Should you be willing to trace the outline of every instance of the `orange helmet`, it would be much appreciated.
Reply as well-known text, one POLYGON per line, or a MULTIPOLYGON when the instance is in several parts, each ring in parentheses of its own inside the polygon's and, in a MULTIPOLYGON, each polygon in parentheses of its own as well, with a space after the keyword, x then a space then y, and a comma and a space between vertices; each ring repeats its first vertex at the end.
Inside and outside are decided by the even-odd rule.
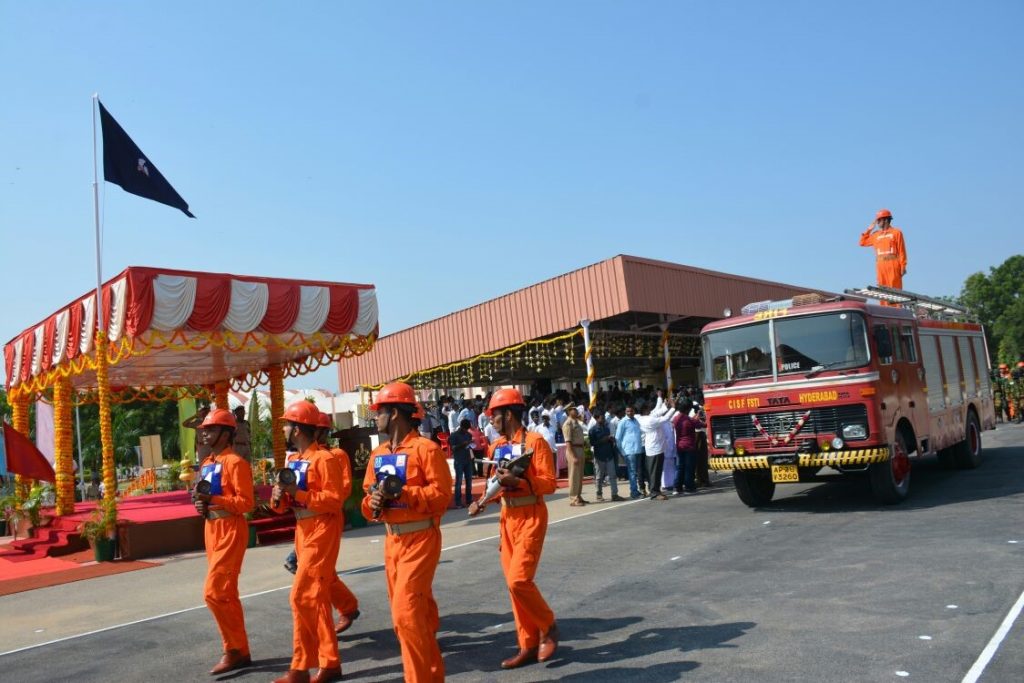
POLYGON ((401 382, 394 382, 386 385, 379 391, 375 402, 370 405, 370 410, 377 411, 382 405, 397 404, 404 404, 416 406, 417 402, 413 388, 408 384, 401 382))
POLYGON ((330 415, 326 413, 320 412, 318 422, 318 427, 322 428, 331 429, 333 426, 333 422, 330 415))
POLYGON ((525 408, 526 404, 524 398, 519 390, 512 388, 500 389, 493 394, 489 404, 485 412, 488 416, 492 415, 494 410, 502 407, 513 406, 521 406, 525 408))
POLYGON ((880 220, 886 218, 892 219, 892 213, 887 209, 882 209, 877 212, 876 216, 876 220, 880 220))
POLYGON ((209 412, 204 419, 199 428, 201 429, 216 426, 221 426, 235 429, 237 426, 237 422, 231 411, 224 409, 216 409, 209 412))
POLYGON ((999 369, 1007 369, 1008 367, 1009 366, 1005 363, 1000 363, 999 365, 999 369))
POLYGON ((1020 368, 1024 368, 1024 361, 1020 361, 1017 363, 1017 367, 1020 368))
POLYGON ((311 402, 304 400, 299 400, 289 405, 285 410, 281 418, 283 420, 315 427, 319 426, 320 418, 320 411, 311 402))

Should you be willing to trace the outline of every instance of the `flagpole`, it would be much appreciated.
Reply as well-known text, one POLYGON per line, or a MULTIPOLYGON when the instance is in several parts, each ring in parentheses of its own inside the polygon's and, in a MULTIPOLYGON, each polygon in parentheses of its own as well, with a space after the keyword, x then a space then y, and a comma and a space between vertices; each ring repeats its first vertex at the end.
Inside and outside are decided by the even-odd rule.
POLYGON ((102 296, 102 275, 100 229, 100 217, 98 191, 97 133, 96 128, 96 114, 98 102, 98 93, 94 93, 92 97, 93 103, 92 109, 93 127, 94 178, 93 183, 94 209, 96 264, 96 292, 97 296, 96 311, 97 332, 104 332, 104 322, 102 296))

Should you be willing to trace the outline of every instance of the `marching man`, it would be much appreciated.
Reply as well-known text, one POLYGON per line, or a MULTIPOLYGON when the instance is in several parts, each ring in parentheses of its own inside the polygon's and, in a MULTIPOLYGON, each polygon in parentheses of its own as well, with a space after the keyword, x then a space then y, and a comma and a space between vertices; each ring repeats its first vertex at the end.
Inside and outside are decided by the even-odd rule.
POLYGON ((444 680, 444 664, 436 637, 440 623, 437 605, 433 597, 432 584, 441 551, 440 519, 452 500, 453 481, 443 452, 435 442, 420 436, 416 427, 420 411, 413 388, 406 383, 396 382, 383 386, 370 408, 376 412, 376 424, 381 444, 373 450, 363 483, 365 494, 361 507, 365 516, 383 522, 386 529, 385 552, 385 570, 393 624, 400 645, 405 681, 409 683, 436 683, 444 680), (392 486, 381 485, 389 478, 392 486))
POLYGON ((298 567, 290 596, 293 617, 293 656, 289 671, 273 683, 310 683, 309 669, 320 666, 311 683, 324 683, 341 680, 342 674, 331 604, 331 589, 337 579, 336 566, 342 531, 341 524, 343 473, 339 459, 324 449, 317 441, 321 413, 311 402, 300 400, 288 406, 282 416, 285 438, 296 450, 285 465, 295 473, 295 484, 274 484, 270 506, 279 513, 293 507, 296 517, 295 541, 298 567))
POLYGON ((253 510, 255 498, 251 465, 234 452, 232 445, 237 421, 227 409, 217 409, 207 413, 198 428, 198 435, 204 450, 208 454, 201 464, 199 481, 207 483, 209 493, 192 492, 195 507, 206 519, 204 534, 208 571, 204 589, 205 601, 216 622, 223 641, 224 656, 209 673, 217 675, 250 665, 251 658, 238 587, 238 580, 248 542, 248 524, 244 514, 253 510))
MULTIPOLYGON (((541 594, 534 580, 539 563, 548 524, 548 512, 543 496, 555 492, 556 482, 551 449, 544 437, 536 432, 527 432, 523 424, 526 407, 522 394, 517 389, 507 388, 495 392, 486 411, 492 424, 501 436, 490 446, 490 458, 498 462, 513 459, 532 450, 533 456, 526 471, 520 476, 498 465, 499 482, 504 488, 501 497, 500 538, 500 558, 511 600, 520 652, 501 662, 502 669, 513 669, 535 661, 544 662, 551 658, 557 649, 559 634, 554 614, 541 594)), ((476 516, 482 509, 475 501, 469 508, 469 516, 476 516)))

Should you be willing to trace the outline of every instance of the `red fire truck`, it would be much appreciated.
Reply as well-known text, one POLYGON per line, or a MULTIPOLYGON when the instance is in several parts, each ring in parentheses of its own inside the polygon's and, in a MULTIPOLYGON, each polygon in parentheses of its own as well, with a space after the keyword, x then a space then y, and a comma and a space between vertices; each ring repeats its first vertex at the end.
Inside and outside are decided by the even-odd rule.
POLYGON ((770 502, 779 483, 816 481, 824 468, 867 477, 876 499, 889 505, 907 497, 915 458, 934 454, 951 466, 974 469, 982 459, 981 430, 994 428, 995 420, 989 377, 990 364, 982 326, 964 320, 967 312, 945 302, 897 290, 872 287, 829 298, 819 294, 802 295, 790 300, 760 302, 746 306, 738 316, 711 323, 702 330, 705 409, 708 417, 709 467, 732 472, 738 497, 751 508, 770 502), (890 299, 883 306, 867 297, 890 299))

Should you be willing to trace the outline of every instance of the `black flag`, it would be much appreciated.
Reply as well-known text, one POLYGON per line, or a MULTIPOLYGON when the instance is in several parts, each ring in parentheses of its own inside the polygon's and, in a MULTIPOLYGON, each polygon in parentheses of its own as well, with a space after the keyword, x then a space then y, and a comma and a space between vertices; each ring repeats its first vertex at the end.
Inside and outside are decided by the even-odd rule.
POLYGON ((120 186, 127 192, 179 209, 190 217, 195 218, 184 199, 179 195, 151 161, 144 154, 98 100, 103 138, 104 179, 120 186))

